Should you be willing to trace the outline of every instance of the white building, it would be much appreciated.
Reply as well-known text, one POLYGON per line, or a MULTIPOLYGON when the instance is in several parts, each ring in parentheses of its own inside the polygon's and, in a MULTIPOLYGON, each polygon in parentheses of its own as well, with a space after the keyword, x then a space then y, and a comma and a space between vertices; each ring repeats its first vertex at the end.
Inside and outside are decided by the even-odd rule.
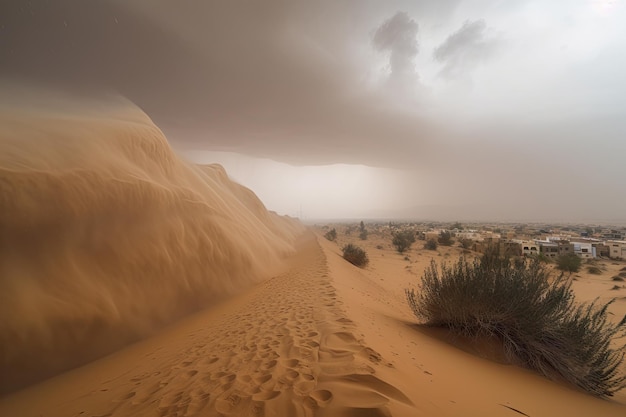
POLYGON ((574 253, 578 256, 584 259, 596 258, 596 248, 592 246, 591 242, 573 242, 574 248, 574 253))
POLYGON ((616 259, 626 259, 626 241, 609 240, 605 242, 610 249, 610 257, 616 259))

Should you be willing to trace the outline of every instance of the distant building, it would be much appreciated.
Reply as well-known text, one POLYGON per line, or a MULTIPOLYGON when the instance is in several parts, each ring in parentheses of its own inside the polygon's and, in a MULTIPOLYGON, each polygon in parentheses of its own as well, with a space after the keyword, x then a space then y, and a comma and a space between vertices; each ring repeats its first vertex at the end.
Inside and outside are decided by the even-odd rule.
POLYGON ((535 241, 539 246, 539 252, 544 256, 548 258, 554 258, 558 257, 559 253, 559 249, 557 243, 546 240, 537 240, 535 241))
POLYGON ((468 239, 476 241, 481 241, 482 239, 482 234, 475 230, 464 230, 462 231, 456 232, 455 235, 458 239, 468 239))
POLYGON ((606 230, 602 232, 601 237, 604 240, 609 240, 622 241, 626 240, 626 231, 610 230, 606 230))
POLYGON ((610 257, 610 248, 608 245, 603 242, 595 242, 591 244, 595 247, 596 253, 596 257, 603 257, 607 258, 610 257))
POLYGON ((521 255, 526 256, 537 256, 539 253, 539 245, 534 242, 535 241, 523 240, 514 240, 511 242, 515 242, 521 246, 521 255))
POLYGON ((626 259, 626 241, 609 240, 605 243, 609 248, 609 254, 610 258, 617 259, 626 259))
POLYGON ((569 241, 570 237, 565 238, 560 236, 555 237, 548 237, 547 241, 548 240, 557 244, 558 250, 558 256, 572 254, 574 254, 574 244, 569 241))
POLYGON ((574 253, 579 257, 585 259, 596 258, 596 248, 592 246, 592 243, 588 242, 573 242, 574 249, 574 253))

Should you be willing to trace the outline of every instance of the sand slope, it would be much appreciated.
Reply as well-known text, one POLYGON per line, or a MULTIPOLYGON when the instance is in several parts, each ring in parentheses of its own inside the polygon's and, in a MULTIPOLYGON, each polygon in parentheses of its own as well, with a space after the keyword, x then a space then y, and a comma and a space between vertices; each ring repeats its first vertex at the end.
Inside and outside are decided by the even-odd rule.
MULTIPOLYGON (((612 399, 604 400, 593 397, 568 386, 548 380, 531 371, 507 364, 496 346, 487 344, 474 344, 448 334, 419 327, 405 300, 404 289, 415 285, 432 259, 438 262, 455 260, 461 252, 460 248, 441 248, 436 252, 422 249, 419 240, 407 254, 400 255, 391 247, 391 236, 381 236, 371 233, 367 241, 362 241, 355 236, 346 236, 340 229, 338 242, 329 242, 320 237, 320 241, 326 253, 339 298, 345 301, 345 308, 358 324, 358 332, 368 344, 394 365, 391 383, 406 394, 416 405, 417 415, 432 416, 533 416, 621 416, 626 415, 626 392, 620 392, 612 399), (341 246, 350 242, 366 248, 371 262, 364 270, 348 265, 341 257, 341 246)), ((611 309, 617 321, 626 313, 626 304, 622 302, 623 294, 610 290, 608 277, 604 277, 605 285, 591 288, 584 283, 590 278, 582 272, 575 286, 577 292, 585 288, 588 292, 579 295, 581 300, 619 298, 611 309)), ((394 415, 401 415, 391 403, 390 408, 394 415)), ((626 363, 621 371, 626 372, 626 363)))
MULTIPOLYGON (((382 416, 587 416, 591 415, 622 416, 626 410, 622 396, 613 401, 600 400, 517 367, 484 359, 445 342, 437 335, 418 328, 401 295, 403 283, 413 279, 402 256, 384 248, 376 254, 371 243, 372 264, 362 271, 341 259, 339 246, 308 233, 301 238, 285 272, 260 283, 246 292, 176 323, 154 336, 80 368, 0 399, 0 415, 49 416, 382 416)), ((431 255, 413 253, 411 257, 423 257, 426 263, 431 255)))
POLYGON ((291 243, 303 229, 296 221, 269 213, 253 192, 231 181, 220 166, 196 166, 183 161, 172 151, 159 129, 140 110, 122 101, 75 106, 61 99, 34 105, 0 103, 0 318, 0 393, 86 362, 145 336, 180 317, 247 288, 278 270, 283 256, 293 251, 291 243))
POLYGON ((390 365, 356 333, 356 326, 338 299, 324 254, 314 237, 309 235, 301 240, 298 256, 294 257, 288 272, 265 281, 247 293, 176 324, 159 335, 84 367, 0 400, 0 411, 3 415, 88 416, 154 416, 217 416, 222 415, 295 416, 334 415, 338 416, 389 415, 388 404, 393 404, 406 415, 415 415, 414 403, 382 376, 390 365))

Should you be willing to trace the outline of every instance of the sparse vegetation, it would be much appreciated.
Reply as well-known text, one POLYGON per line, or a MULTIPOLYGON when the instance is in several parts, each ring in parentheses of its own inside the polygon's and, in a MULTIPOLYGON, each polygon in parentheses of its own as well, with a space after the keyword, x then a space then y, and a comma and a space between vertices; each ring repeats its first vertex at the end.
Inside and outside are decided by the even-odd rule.
POLYGON ((607 309, 610 304, 576 304, 570 280, 562 276, 551 280, 544 266, 537 261, 517 263, 501 257, 494 251, 470 263, 462 257, 452 266, 442 265, 439 271, 434 261, 424 274, 420 291, 406 290, 407 300, 415 315, 429 326, 445 327, 468 336, 494 336, 500 339, 510 358, 550 378, 564 380, 592 394, 603 397, 609 396, 626 387, 626 376, 620 373, 626 347, 621 338, 626 336, 626 317, 618 324, 609 321, 607 309))
POLYGON ((544 254, 545 253, 539 253, 538 255, 534 256, 535 259, 540 262, 545 263, 552 263, 552 259, 544 254))
POLYGON ((337 233, 335 228, 333 228, 324 235, 325 238, 330 241, 335 241, 337 237, 337 233))
POLYGON ((557 268, 562 271, 571 273, 574 272, 578 272, 580 268, 583 260, 574 254, 570 253, 557 257, 557 268))
POLYGON ((452 233, 448 231, 441 231, 439 235, 438 242, 440 245, 445 246, 450 246, 455 242, 452 238, 452 233))
POLYGON ((587 269, 588 273, 596 275, 600 275, 602 274, 602 270, 599 267, 595 266, 589 266, 587 269))
POLYGON ((399 253, 403 253, 410 248, 415 241, 415 232, 408 230, 397 232, 393 234, 393 238, 392 243, 396 249, 399 253))
POLYGON ((426 241, 424 245, 424 249, 436 251, 434 250, 437 250, 438 244, 436 240, 434 239, 430 239, 426 241))
POLYGON ((611 278, 613 279, 611 280, 616 281, 621 281, 621 282, 625 281, 625 279, 619 276, 615 276, 611 278))
POLYGON ((354 265, 361 267, 363 267, 367 265, 369 261, 367 254, 363 249, 355 245, 351 244, 346 244, 342 249, 343 254, 343 258, 354 265))
POLYGON ((472 247, 473 243, 474 242, 470 239, 464 238, 459 240, 460 246, 464 249, 469 249, 472 247))

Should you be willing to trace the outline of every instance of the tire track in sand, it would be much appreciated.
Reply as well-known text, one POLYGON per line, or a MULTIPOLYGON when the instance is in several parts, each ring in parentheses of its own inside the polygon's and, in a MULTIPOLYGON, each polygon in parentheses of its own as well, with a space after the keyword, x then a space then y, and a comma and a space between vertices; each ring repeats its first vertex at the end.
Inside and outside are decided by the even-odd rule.
POLYGON ((253 290, 254 295, 245 307, 188 335, 188 340, 179 354, 155 365, 157 371, 135 374, 131 372, 105 383, 112 388, 123 384, 129 389, 102 412, 90 415, 103 417, 133 415, 145 415, 166 417, 217 416, 318 416, 331 415, 354 416, 390 416, 386 406, 391 400, 411 405, 410 400, 401 392, 376 376, 376 366, 388 366, 380 355, 354 336, 354 324, 343 309, 329 275, 327 261, 319 244, 311 234, 305 238, 289 272, 265 281, 253 290))

